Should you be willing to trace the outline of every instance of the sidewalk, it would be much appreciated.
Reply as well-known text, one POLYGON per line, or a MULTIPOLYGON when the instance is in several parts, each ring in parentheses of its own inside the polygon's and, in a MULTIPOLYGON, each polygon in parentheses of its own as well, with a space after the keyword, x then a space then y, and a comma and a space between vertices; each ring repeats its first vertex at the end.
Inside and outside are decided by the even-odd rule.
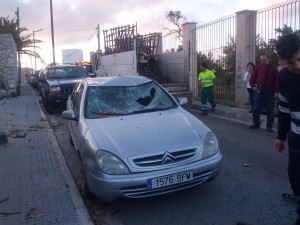
MULTIPOLYGON (((209 111, 209 115, 219 117, 246 124, 244 125, 251 125, 253 122, 252 117, 252 113, 248 112, 250 108, 243 108, 233 107, 217 104, 216 111, 214 114, 209 111)), ((192 102, 191 109, 198 110, 200 111, 201 102, 199 101, 193 100, 192 102)), ((266 115, 262 114, 260 117, 261 123, 261 128, 265 128, 266 126, 267 119, 266 115)), ((277 130, 277 123, 278 121, 276 117, 273 126, 274 130, 277 130)))
POLYGON ((39 105, 29 84, 21 84, 21 96, 0 100, 0 131, 6 134, 8 141, 6 144, 0 144, 0 225, 30 225, 34 224, 51 225, 92 225, 91 220, 62 154, 52 131, 39 105))

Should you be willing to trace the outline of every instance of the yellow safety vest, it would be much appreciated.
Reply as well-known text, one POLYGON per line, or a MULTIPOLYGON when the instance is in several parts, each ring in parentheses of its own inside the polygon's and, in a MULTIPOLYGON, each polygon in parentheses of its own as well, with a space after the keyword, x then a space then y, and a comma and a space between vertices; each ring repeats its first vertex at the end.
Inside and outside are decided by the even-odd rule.
POLYGON ((198 80, 200 81, 202 87, 206 87, 213 86, 213 78, 214 80, 216 76, 215 75, 211 70, 206 69, 204 72, 200 72, 198 76, 198 80))

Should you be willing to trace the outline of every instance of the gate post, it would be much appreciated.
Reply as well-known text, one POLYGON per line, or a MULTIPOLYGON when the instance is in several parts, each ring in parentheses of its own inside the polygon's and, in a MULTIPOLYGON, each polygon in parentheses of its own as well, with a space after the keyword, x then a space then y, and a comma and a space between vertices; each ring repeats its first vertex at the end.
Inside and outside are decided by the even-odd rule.
POLYGON ((184 82, 189 85, 189 89, 193 94, 197 93, 197 90, 195 90, 195 86, 198 90, 197 71, 197 62, 196 41, 196 22, 187 22, 182 25, 183 35, 183 42, 184 64, 184 82))
POLYGON ((242 107, 248 100, 248 95, 247 91, 246 84, 243 80, 244 75, 247 70, 247 62, 251 62, 255 63, 255 58, 256 36, 256 17, 257 11, 251 10, 245 10, 236 12, 237 17, 236 20, 236 68, 235 91, 235 102, 237 106, 242 107))

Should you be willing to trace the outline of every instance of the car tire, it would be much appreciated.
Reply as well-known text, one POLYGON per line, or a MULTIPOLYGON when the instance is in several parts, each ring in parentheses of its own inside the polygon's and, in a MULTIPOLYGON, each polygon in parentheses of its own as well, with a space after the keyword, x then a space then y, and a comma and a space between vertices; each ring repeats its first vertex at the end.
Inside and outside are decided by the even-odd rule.
POLYGON ((44 97, 42 97, 42 100, 45 110, 48 112, 46 113, 53 114, 55 113, 55 111, 51 103, 44 97))

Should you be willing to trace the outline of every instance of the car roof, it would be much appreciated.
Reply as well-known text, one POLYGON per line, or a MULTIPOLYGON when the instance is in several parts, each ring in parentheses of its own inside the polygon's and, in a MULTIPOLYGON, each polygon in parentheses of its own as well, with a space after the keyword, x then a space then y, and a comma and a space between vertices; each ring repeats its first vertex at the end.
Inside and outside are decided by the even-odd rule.
POLYGON ((143 76, 133 75, 131 76, 120 76, 102 77, 98 77, 87 79, 86 80, 87 84, 90 86, 135 86, 153 81, 150 79, 143 76))
POLYGON ((61 65, 49 66, 48 69, 53 68, 61 68, 76 67, 80 67, 84 68, 81 66, 70 64, 64 64, 66 65, 61 65))

